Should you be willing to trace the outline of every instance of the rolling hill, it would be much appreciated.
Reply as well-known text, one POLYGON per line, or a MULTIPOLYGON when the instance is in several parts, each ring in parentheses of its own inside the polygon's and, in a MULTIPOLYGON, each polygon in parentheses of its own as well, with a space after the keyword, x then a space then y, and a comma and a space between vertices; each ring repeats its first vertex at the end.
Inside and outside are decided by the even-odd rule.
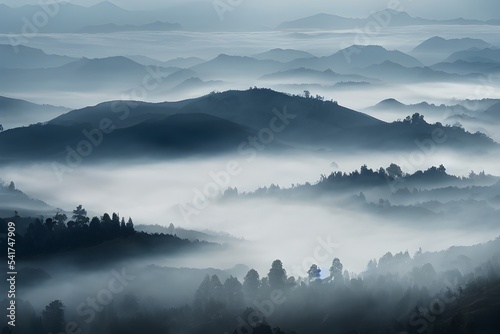
POLYGON ((27 101, 0 96, 0 123, 5 130, 16 127, 25 126, 36 123, 45 122, 69 111, 69 109, 62 107, 58 107, 50 105, 45 105, 35 104, 27 101))
POLYGON ((415 140, 424 140, 432 137, 432 133, 438 129, 445 131, 447 139, 443 146, 464 150, 481 148, 485 150, 498 146, 484 135, 468 133, 459 128, 445 128, 423 122, 416 124, 401 122, 387 123, 362 113, 340 106, 336 103, 289 95, 266 89, 252 89, 247 91, 232 91, 210 94, 199 98, 171 103, 148 103, 120 101, 110 102, 70 112, 42 125, 33 125, 29 127, 9 130, 0 133, 0 148, 3 164, 21 160, 40 161, 64 159, 79 149, 88 160, 104 159, 175 158, 181 156, 202 154, 207 155, 237 151, 249 153, 251 149, 251 138, 267 143, 264 147, 269 151, 282 151, 293 147, 310 150, 327 149, 349 149, 370 150, 415 148, 415 140), (269 142, 270 130, 273 138, 269 142), (100 128, 101 134, 96 134, 100 128))

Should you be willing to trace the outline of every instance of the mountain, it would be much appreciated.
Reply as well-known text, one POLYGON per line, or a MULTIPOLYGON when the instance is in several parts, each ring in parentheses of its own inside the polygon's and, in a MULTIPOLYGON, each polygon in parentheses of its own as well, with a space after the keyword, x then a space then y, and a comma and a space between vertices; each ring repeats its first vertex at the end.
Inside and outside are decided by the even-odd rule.
POLYGON ((500 62, 496 63, 492 62, 480 62, 478 61, 474 62, 461 60, 457 60, 453 62, 443 62, 435 64, 429 67, 435 70, 455 74, 465 75, 469 74, 478 73, 487 75, 500 72, 500 62))
POLYGON ((165 22, 158 21, 142 25, 129 25, 131 24, 123 25, 119 25, 112 23, 105 24, 101 25, 96 25, 84 27, 80 32, 83 33, 88 33, 92 34, 97 33, 109 33, 118 32, 141 31, 174 31, 183 30, 182 26, 177 23, 171 23, 165 22))
POLYGON ((190 69, 202 75, 214 79, 237 78, 243 77, 250 78, 257 78, 262 75, 278 70, 285 67, 285 64, 279 62, 274 60, 260 60, 249 57, 234 56, 222 54, 215 58, 204 63, 191 67, 190 69))
POLYGON ((23 216, 39 216, 42 214, 55 214, 58 210, 55 208, 42 201, 32 198, 18 189, 17 190, 13 181, 8 185, 4 184, 0 179, 0 198, 2 199, 0 202, 0 217, 12 217, 16 211, 23 216))
POLYGON ((314 55, 304 51, 289 49, 285 49, 277 48, 268 51, 253 55, 252 58, 260 60, 272 60, 282 62, 288 62, 296 59, 305 58, 313 58, 314 55))
POLYGON ((497 147, 490 139, 481 135, 472 135, 459 128, 443 128, 439 125, 404 122, 386 123, 365 114, 340 106, 336 103, 289 95, 266 89, 253 89, 246 91, 231 91, 210 94, 199 98, 171 103, 144 103, 134 102, 134 108, 130 108, 128 102, 121 101, 110 102, 70 112, 46 124, 8 130, 0 133, 0 149, 4 163, 22 160, 39 161, 58 161, 73 164, 75 159, 81 163, 83 159, 76 150, 85 155, 85 160, 108 159, 172 158, 189 155, 205 155, 239 151, 243 154, 250 154, 254 151, 249 141, 253 135, 258 141, 263 136, 262 129, 280 128, 273 135, 273 140, 264 146, 267 151, 284 150, 294 147, 298 148, 338 150, 358 149, 375 150, 414 148, 416 140, 426 140, 439 128, 446 133, 447 139, 443 146, 464 150, 481 148, 485 149, 497 147), (103 125, 102 119, 109 120, 103 125))
MULTIPOLYGON (((154 20, 154 16, 149 13, 136 11, 136 12, 125 10, 107 1, 88 7, 81 6, 65 2, 59 2, 42 7, 39 5, 26 5, 18 7, 11 7, 5 6, 4 10, 0 11, 0 32, 5 33, 20 33, 26 31, 38 33, 59 32, 77 32, 89 25, 100 25, 110 23, 110 18, 113 18, 112 23, 120 25, 125 24, 145 24, 154 20), (22 18, 31 18, 39 16, 39 13, 44 13, 50 18, 45 25, 36 26, 31 19, 22 20, 22 18)), ((21 40, 26 39, 22 35, 21 40)))
POLYGON ((25 126, 36 123, 45 122, 69 111, 69 109, 62 107, 58 107, 50 105, 45 105, 35 104, 27 101, 0 96, 0 125, 2 125, 4 130, 16 127, 25 126))
POLYGON ((269 82, 276 82, 285 83, 294 82, 298 84, 313 84, 317 83, 324 84, 330 84, 342 82, 373 82, 378 80, 368 78, 359 75, 339 74, 334 72, 330 69, 323 71, 319 71, 303 68, 294 69, 267 74, 258 79, 269 82))
POLYGON ((59 67, 53 68, 28 70, 6 69, 0 69, 0 75, 5 79, 0 82, 0 88, 7 91, 32 90, 36 91, 49 89, 61 91, 70 91, 74 90, 83 91, 94 91, 97 89, 109 88, 115 91, 127 90, 142 84, 145 78, 153 76, 157 78, 165 77, 178 69, 173 68, 153 67, 144 66, 125 57, 114 57, 91 59, 83 58, 59 67))
POLYGON ((315 15, 295 20, 282 23, 276 27, 279 29, 343 29, 352 28, 357 24, 361 24, 362 20, 360 19, 355 19, 347 18, 335 15, 321 13, 315 15))
POLYGON ((415 104, 405 104, 395 99, 391 98, 382 101, 373 106, 366 109, 366 110, 379 111, 398 111, 405 115, 416 112, 422 113, 427 115, 427 113, 431 113, 439 115, 443 115, 451 113, 456 114, 469 114, 474 112, 459 104, 455 105, 445 105, 443 104, 439 105, 431 104, 427 102, 422 102, 415 104))
POLYGON ((169 67, 188 68, 198 65, 204 62, 206 62, 207 61, 203 59, 198 57, 187 57, 185 58, 177 58, 166 61, 165 61, 163 66, 169 67))
POLYGON ((426 40, 420 44, 411 51, 413 53, 425 53, 429 52, 436 53, 448 53, 450 54, 459 51, 467 50, 473 48, 482 49, 490 47, 492 45, 480 39, 467 38, 451 39, 445 39, 441 37, 436 36, 426 40))
POLYGON ((413 49, 413 50, 409 53, 428 64, 435 63, 446 58, 455 52, 472 49, 482 49, 491 47, 491 45, 483 40, 470 38, 446 39, 436 36, 424 41, 413 49))
POLYGON ((186 69, 195 66, 208 61, 197 57, 180 57, 172 59, 166 61, 162 61, 144 56, 136 55, 126 56, 126 57, 134 61, 143 65, 150 66, 159 66, 178 70, 182 69, 186 69))
POLYGON ((379 109, 383 110, 390 109, 398 109, 404 107, 406 107, 406 105, 393 98, 389 98, 378 103, 374 106, 369 108, 372 109, 379 109))
MULTIPOLYGON (((126 127, 113 127, 115 122, 105 128, 108 132, 104 140, 100 141, 98 135, 85 147, 92 152, 91 157, 84 160, 107 159, 177 158, 181 156, 194 155, 208 155, 233 150, 237 144, 245 141, 252 133, 249 129, 223 119, 200 113, 176 114, 154 121, 147 119, 142 122, 126 127)), ((52 161, 70 165, 73 160, 81 158, 76 150, 80 150, 81 143, 89 138, 84 134, 95 133, 88 123, 69 126, 60 126, 49 123, 45 125, 33 125, 29 127, 9 130, 0 133, 0 149, 3 153, 2 162, 7 163, 23 160, 34 161, 52 161), (35 142, 29 138, 35 137, 39 139, 35 142)))
POLYGON ((367 46, 358 45, 354 45, 347 48, 343 49, 332 55, 318 58, 297 59, 286 64, 290 68, 298 68, 303 67, 322 71, 332 68, 335 72, 344 73, 354 68, 361 68, 376 64, 379 64, 388 61, 407 67, 415 67, 422 66, 421 62, 415 58, 402 52, 395 50, 388 50, 380 46, 371 45, 367 46))
POLYGON ((490 107, 485 111, 484 112, 484 117, 488 120, 498 122, 500 122, 500 103, 497 103, 490 107))
MULTIPOLYGON (((38 4, 11 7, 0 4, 0 33, 21 33, 25 31, 40 33, 78 33, 90 26, 102 26, 101 29, 113 29, 117 26, 144 26, 157 21, 178 22, 184 29, 198 31, 228 31, 241 30, 242 19, 239 15, 229 15, 222 21, 215 9, 213 3, 205 1, 174 2, 155 10, 126 10, 108 1, 101 2, 89 7, 78 5, 68 2, 59 1, 55 3, 48 3, 42 7, 38 4), (46 25, 36 26, 31 18, 40 16, 40 9, 50 17, 46 25)), ((247 20, 245 26, 257 27, 255 20, 250 21, 246 16, 242 17, 247 20)), ((26 40, 24 36, 17 36, 13 39, 26 40)), ((157 30, 157 27, 150 27, 146 30, 157 30)))
POLYGON ((460 60, 470 62, 495 63, 500 63, 500 49, 494 48, 487 48, 485 49, 475 49, 463 51, 459 51, 454 53, 444 60, 446 62, 454 62, 460 60))
POLYGON ((0 44, 0 68, 9 69, 30 69, 39 68, 56 67, 61 66, 76 60, 76 58, 66 56, 50 55, 39 49, 29 47, 21 45, 15 45, 17 46, 0 44))
POLYGON ((389 26, 401 26, 424 25, 498 25, 499 22, 493 21, 489 21, 467 20, 462 18, 449 20, 432 20, 410 16, 407 12, 399 11, 388 9, 382 11, 376 12, 365 18, 347 18, 339 16, 322 13, 291 21, 284 22, 277 26, 277 29, 288 30, 286 29, 295 30, 311 29, 320 30, 331 30, 350 29, 365 26, 371 22, 380 22, 381 18, 385 21, 389 16, 389 26))
MULTIPOLYGON (((359 74, 379 79, 385 82, 420 82, 461 81, 465 80, 468 76, 464 76, 437 71, 434 70, 428 67, 406 67, 390 61, 386 61, 380 64, 376 64, 360 69, 353 69, 353 72, 359 74)), ((476 78, 476 75, 471 75, 471 78, 476 78)))

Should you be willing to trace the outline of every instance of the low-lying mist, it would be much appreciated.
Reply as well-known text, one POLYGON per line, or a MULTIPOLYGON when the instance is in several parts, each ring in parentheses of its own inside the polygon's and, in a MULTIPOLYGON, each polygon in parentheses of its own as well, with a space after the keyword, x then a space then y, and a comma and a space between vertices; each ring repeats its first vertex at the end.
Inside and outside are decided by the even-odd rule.
POLYGON ((246 240, 220 256, 187 257, 149 262, 161 265, 176 266, 228 268, 240 263, 263 271, 274 258, 280 258, 295 275, 304 275, 318 247, 326 247, 329 256, 314 261, 326 267, 333 256, 342 258, 348 270, 358 272, 364 270, 368 261, 389 251, 408 250, 411 254, 421 247, 425 250, 440 250, 455 245, 469 245, 489 240, 500 232, 482 229, 464 228, 445 219, 422 224, 420 219, 385 217, 351 209, 334 200, 328 205, 315 199, 291 202, 274 199, 246 199, 235 201, 219 201, 215 197, 230 187, 236 187, 240 192, 254 191, 260 187, 274 184, 288 188, 295 184, 316 183, 322 174, 327 175, 334 171, 350 172, 365 164, 375 169, 397 163, 408 173, 444 164, 449 174, 468 176, 470 171, 498 174, 498 157, 492 156, 466 160, 461 154, 437 150, 425 156, 416 146, 414 153, 425 158, 417 162, 409 153, 389 153, 385 154, 361 152, 347 156, 333 152, 325 152, 314 154, 273 156, 261 153, 254 161, 247 161, 245 156, 237 155, 203 159, 192 159, 120 164, 83 165, 64 175, 61 183, 48 163, 32 166, 3 167, 0 171, 3 180, 13 180, 18 188, 35 198, 41 198, 50 205, 70 211, 80 203, 89 211, 89 217, 112 211, 123 217, 132 217, 135 224, 156 224, 167 226, 171 223, 187 229, 221 231, 246 240), (297 263, 298 259, 306 259, 305 264, 297 263), (233 166, 229 172, 228 165, 231 161, 233 166))

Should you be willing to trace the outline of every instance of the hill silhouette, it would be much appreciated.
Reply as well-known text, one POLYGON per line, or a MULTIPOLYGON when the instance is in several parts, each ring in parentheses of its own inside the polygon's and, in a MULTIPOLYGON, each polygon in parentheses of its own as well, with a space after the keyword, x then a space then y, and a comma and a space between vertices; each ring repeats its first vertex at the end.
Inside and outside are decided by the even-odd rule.
POLYGON ((288 95, 267 89, 252 89, 245 91, 231 91, 211 94, 199 98, 172 103, 151 104, 134 102, 134 108, 129 108, 127 102, 111 102, 70 112, 42 125, 33 125, 29 127, 9 130, 0 133, 0 150, 2 150, 4 163, 20 160, 44 160, 64 157, 70 151, 68 147, 75 149, 82 140, 92 140, 97 142, 92 149, 91 159, 106 158, 176 157, 181 155, 206 154, 233 151, 247 147, 250 136, 258 136, 261 129, 269 128, 272 120, 282 119, 283 125, 268 146, 269 150, 281 150, 287 147, 307 147, 311 149, 351 148, 364 149, 393 149, 415 147, 415 140, 424 140, 432 137, 432 132, 440 128, 448 134, 444 146, 466 149, 486 149, 496 147, 495 143, 483 135, 466 133, 462 128, 446 128, 437 124, 406 122, 387 123, 362 113, 340 106, 334 102, 288 95), (111 133, 101 136, 95 134, 103 119, 107 119, 114 127, 111 133), (128 109, 128 115, 121 120, 117 111, 128 109))
POLYGON ((69 111, 69 109, 62 107, 58 107, 50 105, 42 105, 33 103, 23 100, 0 96, 0 123, 3 127, 4 130, 11 128, 30 125, 31 124, 48 121, 64 113, 69 111))
POLYGON ((0 68, 9 69, 24 69, 45 68, 62 66, 78 59, 72 57, 48 54, 43 51, 42 50, 22 45, 13 46, 13 45, 0 44, 0 60, 1 58, 0 68))

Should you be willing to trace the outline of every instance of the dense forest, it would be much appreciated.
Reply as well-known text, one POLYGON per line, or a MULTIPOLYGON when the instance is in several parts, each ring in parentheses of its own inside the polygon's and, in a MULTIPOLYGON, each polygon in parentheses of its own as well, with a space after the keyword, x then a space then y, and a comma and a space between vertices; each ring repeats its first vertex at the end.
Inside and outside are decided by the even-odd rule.
MULTIPOLYGON (((321 268, 316 264, 312 264, 304 277, 288 276, 285 263, 276 259, 266 274, 250 269, 240 278, 231 275, 221 280, 217 274, 207 275, 180 307, 172 307, 159 295, 142 295, 140 285, 127 285, 115 295, 98 294, 97 299, 102 304, 82 304, 75 309, 59 299, 48 301, 44 309, 35 309, 28 300, 18 299, 19 322, 14 332, 5 326, 1 334, 16 333, 47 334, 52 333, 167 333, 260 333, 270 334, 293 333, 425 333, 460 334, 487 333, 487 329, 498 328, 500 322, 494 311, 500 302, 500 237, 491 242, 471 247, 453 248, 443 252, 429 253, 418 252, 412 256, 407 251, 393 254, 389 252, 379 259, 370 261, 365 271, 357 274, 347 271, 340 259, 334 257, 329 268, 321 268)), ((144 238, 161 238, 160 243, 172 243, 176 247, 188 242, 172 235, 137 233, 130 218, 127 222, 116 213, 90 219, 82 205, 73 210, 72 220, 67 221, 66 214, 60 213, 42 222, 38 217, 30 223, 24 235, 18 237, 20 257, 27 259, 49 253, 53 256, 75 249, 80 250, 117 239, 130 239, 142 234, 144 238)), ((174 285, 163 289, 177 289, 174 285)), ((1 307, 7 307, 5 298, 1 307)), ((101 258, 111 256, 104 253, 101 258)), ((321 182, 329 182, 327 177, 321 182)), ((432 173, 444 173, 438 170, 432 173)))
MULTIPOLYGON (((500 237, 494 241, 466 249, 463 253, 485 253, 495 249, 495 255, 484 259, 483 263, 468 270, 471 259, 464 255, 459 256, 446 266, 453 269, 440 270, 427 261, 438 255, 418 253, 412 257, 406 252, 394 254, 388 253, 378 260, 370 261, 365 272, 358 274, 349 273, 338 258, 332 260, 331 267, 324 270, 313 263, 304 278, 288 276, 284 264, 279 260, 274 260, 268 272, 262 275, 251 268, 241 280, 232 276, 222 282, 217 275, 207 275, 184 306, 175 308, 162 307, 162 301, 150 296, 142 296, 139 291, 126 290, 105 302, 105 306, 81 308, 76 312, 66 308, 64 300, 53 300, 42 310, 35 310, 28 301, 19 300, 19 308, 24 316, 15 332, 36 334, 89 332, 94 333, 264 333, 268 334, 291 333, 447 333, 454 334, 493 333, 489 329, 498 328, 499 321, 494 309, 498 310, 500 291, 500 237), (81 319, 79 323, 71 319, 81 319)), ((451 258, 453 251, 449 250, 445 255, 451 258)), ((11 333, 7 328, 1 334, 11 333)))

